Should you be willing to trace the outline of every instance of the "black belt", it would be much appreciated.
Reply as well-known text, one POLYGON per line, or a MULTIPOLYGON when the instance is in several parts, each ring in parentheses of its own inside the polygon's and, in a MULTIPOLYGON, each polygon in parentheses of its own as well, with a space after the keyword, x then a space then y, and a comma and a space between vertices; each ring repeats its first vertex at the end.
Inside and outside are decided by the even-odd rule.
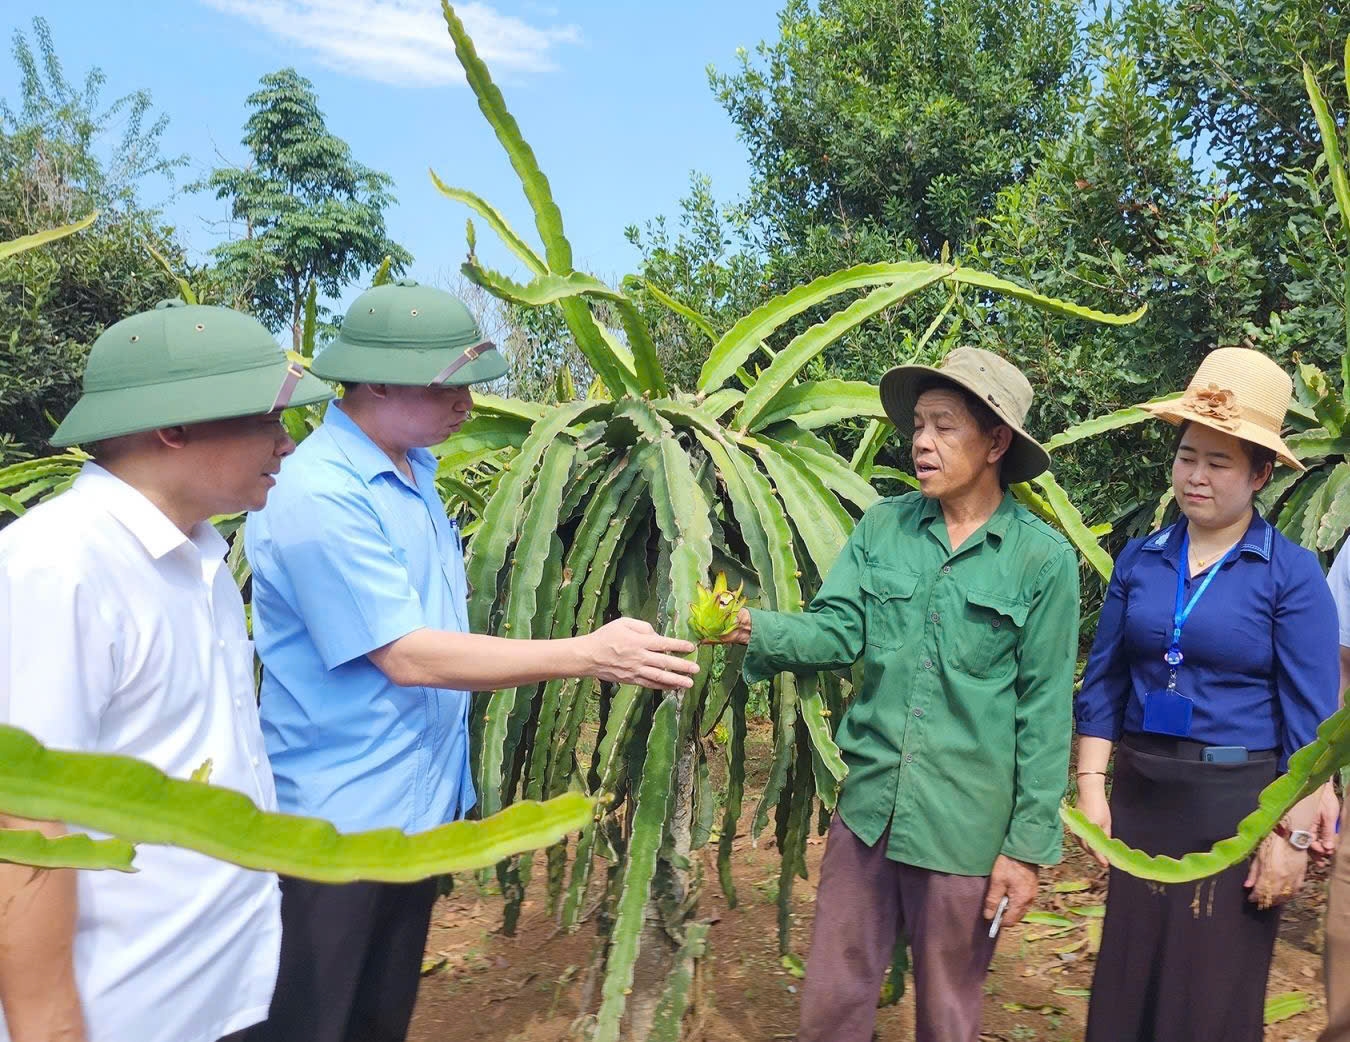
MULTIPOLYGON (((1203 761, 1203 751, 1215 743, 1205 743, 1167 736, 1130 732, 1122 735, 1121 744, 1145 753, 1182 760, 1203 761)), ((1279 749, 1263 749, 1261 750, 1248 750, 1248 762, 1278 759, 1279 749)))

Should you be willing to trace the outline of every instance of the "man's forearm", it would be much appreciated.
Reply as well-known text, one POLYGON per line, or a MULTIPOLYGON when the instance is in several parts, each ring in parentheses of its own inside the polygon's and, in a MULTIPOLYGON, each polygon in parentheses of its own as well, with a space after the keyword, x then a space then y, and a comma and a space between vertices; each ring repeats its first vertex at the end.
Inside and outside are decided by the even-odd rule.
POLYGON ((514 639, 419 628, 368 654, 369 658, 394 684, 474 691, 489 691, 563 678, 592 677, 612 683, 633 684, 655 690, 688 689, 700 666, 688 657, 698 651, 694 643, 657 634, 648 622, 621 617, 586 635, 552 640, 514 639))
POLYGON ((425 629, 413 632, 370 654, 372 661, 396 683, 405 686, 422 686, 471 691, 489 691, 540 682, 554 678, 590 675, 594 666, 587 654, 584 642, 578 638, 547 640, 516 640, 484 635, 425 629))
MULTIPOLYGON (((12 1042, 83 1042, 85 1035, 82 1009, 74 977, 73 954, 77 907, 75 871, 69 870, 38 870, 22 865, 0 864, 0 1001, 12 1042)), ((37 823, 0 815, 1 828, 34 828, 52 837, 64 834, 64 827, 56 823, 37 823)))

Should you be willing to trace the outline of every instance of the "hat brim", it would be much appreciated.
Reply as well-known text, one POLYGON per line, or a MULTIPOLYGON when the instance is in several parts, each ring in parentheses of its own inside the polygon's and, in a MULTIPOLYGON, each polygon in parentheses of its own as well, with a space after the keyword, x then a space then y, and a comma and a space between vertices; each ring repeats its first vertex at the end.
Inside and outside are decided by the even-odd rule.
POLYGON ((377 348, 349 342, 338 337, 318 352, 312 362, 311 372, 327 380, 355 383, 376 383, 411 386, 465 386, 497 379, 508 373, 508 362, 490 341, 483 341, 475 346, 482 349, 478 356, 459 367, 443 381, 437 379, 447 368, 464 355, 465 347, 445 347, 427 348, 382 346, 377 348))
MULTIPOLYGON (((881 378, 880 391, 883 408, 893 424, 901 431, 911 430, 920 382, 934 378, 969 392, 982 401, 983 397, 979 390, 942 369, 920 365, 905 365, 892 368, 881 378)), ((1013 436, 1009 449, 1003 458, 1001 476, 1008 483, 1025 482, 1049 470, 1051 463, 1049 453, 1022 428, 1021 424, 993 403, 985 402, 1001 422, 1011 429, 1013 436)))
POLYGON ((1138 408, 1174 426, 1179 426, 1184 423, 1194 423, 1266 448, 1275 453, 1280 463, 1299 471, 1306 471, 1306 466, 1301 463, 1278 434, 1262 426, 1243 419, 1234 422, 1222 423, 1213 418, 1194 411, 1182 400, 1171 400, 1163 402, 1139 404, 1138 408))
MULTIPOLYGON (((271 413, 290 370, 290 363, 284 360, 238 372, 192 378, 156 384, 84 393, 50 439, 52 446, 63 447, 173 426, 271 413)), ((332 388, 306 372, 296 383, 285 408, 315 404, 333 398, 332 388)))

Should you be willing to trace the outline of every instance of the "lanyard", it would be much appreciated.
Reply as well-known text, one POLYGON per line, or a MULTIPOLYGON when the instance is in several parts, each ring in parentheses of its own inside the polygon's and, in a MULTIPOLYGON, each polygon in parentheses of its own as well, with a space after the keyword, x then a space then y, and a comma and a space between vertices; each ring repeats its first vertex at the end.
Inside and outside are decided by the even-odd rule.
POLYGON ((1182 630, 1192 611, 1228 559, 1233 556, 1240 542, 1232 547, 1213 565, 1189 600, 1185 600, 1185 588, 1189 564, 1189 530, 1183 536, 1178 572, 1171 644, 1163 657, 1170 668, 1169 690, 1175 689, 1177 669, 1184 659, 1180 647, 1182 630))

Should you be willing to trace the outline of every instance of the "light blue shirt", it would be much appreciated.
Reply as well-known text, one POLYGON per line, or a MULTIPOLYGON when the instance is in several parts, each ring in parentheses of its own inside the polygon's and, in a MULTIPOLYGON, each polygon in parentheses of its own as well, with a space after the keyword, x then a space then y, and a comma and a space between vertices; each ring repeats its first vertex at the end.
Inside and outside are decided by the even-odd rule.
POLYGON ((248 516, 244 546, 253 572, 253 633, 263 666, 260 715, 281 811, 327 818, 344 832, 390 826, 417 832, 462 817, 476 802, 470 771, 468 717, 472 696, 464 691, 394 685, 366 654, 420 628, 468 632, 467 589, 459 533, 446 515, 435 486, 436 459, 423 448, 407 454, 416 480, 410 481, 334 401, 321 424, 284 463, 265 508, 248 516))

